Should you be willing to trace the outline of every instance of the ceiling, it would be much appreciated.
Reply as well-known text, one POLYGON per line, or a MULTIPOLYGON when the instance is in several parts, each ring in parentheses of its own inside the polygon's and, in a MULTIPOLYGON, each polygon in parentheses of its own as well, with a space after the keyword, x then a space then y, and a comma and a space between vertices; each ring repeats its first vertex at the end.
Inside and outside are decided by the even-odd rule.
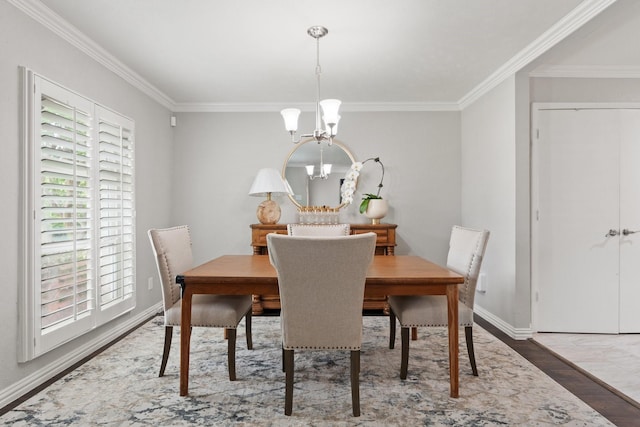
POLYGON ((611 2, 599 0, 283 0, 239 0, 229 1, 195 0, 41 0, 40 7, 44 5, 56 13, 50 19, 65 19, 63 25, 70 36, 108 62, 117 64, 112 67, 152 93, 173 111, 253 109, 274 109, 288 106, 309 109, 316 97, 316 41, 305 32, 312 24, 328 27, 329 34, 320 40, 321 98, 340 98, 343 102, 343 110, 375 108, 458 109, 463 102, 507 68, 522 66, 576 28, 611 2))

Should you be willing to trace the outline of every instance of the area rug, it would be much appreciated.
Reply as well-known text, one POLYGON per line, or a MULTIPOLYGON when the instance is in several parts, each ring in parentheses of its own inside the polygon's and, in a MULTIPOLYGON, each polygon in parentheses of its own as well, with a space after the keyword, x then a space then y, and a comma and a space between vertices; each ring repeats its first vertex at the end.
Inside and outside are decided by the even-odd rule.
POLYGON ((404 381, 399 378, 400 352, 399 336, 395 350, 388 349, 388 321, 386 317, 364 317, 361 365, 361 417, 352 417, 349 378, 349 352, 297 352, 296 356, 293 413, 290 417, 284 415, 284 375, 282 371, 279 317, 253 317, 253 350, 246 350, 244 327, 238 329, 237 382, 228 381, 226 345, 221 329, 193 328, 189 396, 179 397, 179 335, 175 336, 165 376, 158 377, 164 330, 161 317, 156 317, 105 351, 0 418, 0 423, 19 426, 178 426, 186 425, 295 426, 467 426, 522 425, 607 426, 611 423, 508 347, 479 326, 473 327, 479 376, 472 376, 462 336, 460 351, 460 398, 450 398, 446 329, 420 330, 419 340, 411 342, 408 378, 404 381))

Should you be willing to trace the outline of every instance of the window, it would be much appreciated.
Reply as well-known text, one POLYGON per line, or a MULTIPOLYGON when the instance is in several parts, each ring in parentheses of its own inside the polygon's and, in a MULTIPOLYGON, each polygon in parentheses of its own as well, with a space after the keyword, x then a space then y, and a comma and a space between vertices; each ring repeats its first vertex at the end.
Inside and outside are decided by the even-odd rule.
POLYGON ((25 69, 25 128, 24 197, 25 221, 24 280, 21 291, 23 341, 21 361, 30 360, 135 308, 135 263, 134 150, 134 123, 129 119, 25 69))

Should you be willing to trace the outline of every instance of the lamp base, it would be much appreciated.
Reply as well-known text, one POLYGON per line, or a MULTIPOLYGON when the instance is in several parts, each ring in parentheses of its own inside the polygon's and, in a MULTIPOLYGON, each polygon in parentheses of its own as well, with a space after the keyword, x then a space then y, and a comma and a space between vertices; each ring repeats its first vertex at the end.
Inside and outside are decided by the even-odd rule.
POLYGON ((276 224, 281 216, 281 211, 280 207, 276 201, 272 200, 265 200, 259 204, 256 213, 258 220, 263 224, 276 224))

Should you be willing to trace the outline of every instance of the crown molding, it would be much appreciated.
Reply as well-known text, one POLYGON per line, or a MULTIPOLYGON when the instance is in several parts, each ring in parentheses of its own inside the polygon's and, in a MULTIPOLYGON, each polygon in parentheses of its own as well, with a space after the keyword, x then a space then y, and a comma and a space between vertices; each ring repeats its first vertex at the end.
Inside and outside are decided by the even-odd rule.
POLYGON ((640 78, 640 66, 605 66, 585 65, 581 66, 573 65, 543 65, 533 70, 529 73, 529 77, 556 78, 640 78))
MULTIPOLYGON (((58 15, 37 0, 6 0, 11 4, 116 74, 160 104, 173 112, 268 112, 279 111, 284 108, 281 104, 271 103, 177 103, 165 94, 58 15)), ((467 107, 542 54, 615 2, 617 0, 585 0, 577 7, 537 39, 516 55, 458 101, 447 103, 412 102, 384 103, 347 103, 342 106, 342 111, 363 112, 460 111, 467 107)), ((315 103, 304 103, 299 106, 305 111, 315 111, 315 103)), ((635 74, 628 77, 636 77, 635 74)))
POLYGON ((558 43, 615 2, 617 0, 585 0, 578 6, 516 55, 458 101, 459 106, 463 109, 470 105, 481 97, 558 43))
POLYGON ((110 70, 166 108, 172 109, 175 102, 170 98, 104 49, 42 3, 36 0, 6 0, 26 14, 105 67, 110 70))
MULTIPOLYGON (((285 108, 293 106, 305 112, 314 112, 316 108, 316 104, 311 102, 301 102, 297 103, 191 103, 175 103, 171 111, 179 112, 278 112, 285 108)), ((343 103, 341 106, 341 112, 415 112, 438 111, 460 111, 460 106, 456 103, 432 103, 404 102, 390 103, 356 103, 343 103)))

